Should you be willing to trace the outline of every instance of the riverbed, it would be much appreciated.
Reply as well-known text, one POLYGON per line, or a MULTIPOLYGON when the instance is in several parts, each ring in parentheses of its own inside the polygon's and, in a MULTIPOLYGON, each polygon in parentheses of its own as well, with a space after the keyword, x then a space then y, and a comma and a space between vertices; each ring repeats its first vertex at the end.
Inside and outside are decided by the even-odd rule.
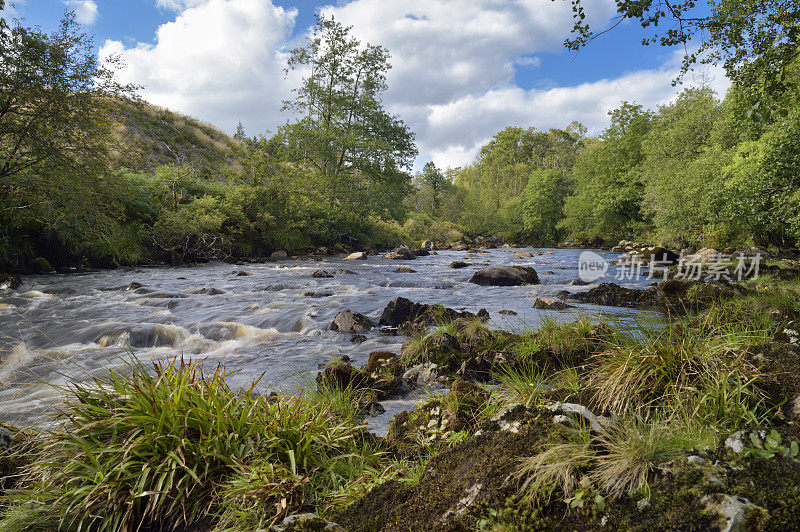
MULTIPOLYGON (((578 258, 583 249, 493 249, 478 253, 443 251, 411 261, 386 260, 377 255, 366 260, 344 261, 343 257, 309 257, 264 263, 237 265, 214 263, 183 267, 126 268, 84 273, 25 276, 23 285, 15 291, 0 292, 0 420, 24 426, 47 423, 64 399, 59 387, 72 380, 89 381, 111 367, 121 367, 132 354, 143 362, 171 359, 177 355, 213 367, 224 364, 232 386, 246 386, 260 377, 259 391, 287 391, 333 357, 347 355, 356 366, 365 363, 370 352, 377 350, 399 351, 405 338, 374 329, 362 343, 351 342, 351 335, 330 331, 329 326, 337 312, 346 308, 377 318, 390 299, 401 296, 423 303, 436 303, 473 313, 484 307, 492 317, 489 326, 514 331, 536 328, 546 316, 568 322, 583 314, 597 319, 602 315, 622 325, 652 313, 637 310, 576 304, 575 308, 556 312, 533 309, 536 297, 554 297, 559 290, 581 291, 591 287, 571 285, 578 277, 578 258), (476 269, 499 265, 531 266, 537 271, 542 284, 516 287, 484 287, 467 282, 476 269), (318 269, 334 274, 329 279, 311 276, 318 269), (451 261, 472 263, 464 269, 449 268, 451 261), (513 252, 530 251, 531 258, 513 259, 513 252), (399 268, 411 268, 415 272, 395 272, 399 268)), ((639 288, 653 281, 644 277, 620 283, 613 265, 605 275, 592 283, 614 282, 639 288)), ((614 254, 596 251, 609 261, 618 257, 614 254)), ((405 405, 401 402, 392 406, 391 412, 405 405)))

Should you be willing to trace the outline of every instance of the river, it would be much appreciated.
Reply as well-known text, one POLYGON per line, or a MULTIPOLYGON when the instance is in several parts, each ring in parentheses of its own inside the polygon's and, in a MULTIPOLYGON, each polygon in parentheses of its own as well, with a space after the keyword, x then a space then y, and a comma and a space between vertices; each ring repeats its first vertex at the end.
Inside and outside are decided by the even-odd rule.
MULTIPOLYGON (((577 278, 580 249, 494 249, 478 254, 448 251, 410 261, 387 260, 378 256, 358 261, 344 261, 342 257, 305 258, 246 265, 215 263, 185 267, 126 268, 84 273, 25 276, 23 285, 15 291, 0 292, 0 420, 21 425, 44 424, 64 401, 58 387, 73 379, 86 381, 112 367, 121 367, 131 350, 140 361, 167 359, 180 355, 212 367, 219 363, 235 373, 229 378, 232 386, 245 386, 260 376, 263 389, 287 390, 305 373, 314 372, 335 355, 348 355, 357 366, 366 362, 369 353, 376 350, 399 351, 404 338, 373 330, 363 343, 351 343, 350 336, 328 330, 335 314, 345 307, 377 318, 388 302, 399 295, 421 303, 437 303, 460 310, 487 309, 491 316, 490 326, 515 331, 536 327, 544 315, 572 321, 580 314, 613 316, 617 323, 635 320, 644 311, 576 304, 576 308, 554 313, 531 308, 535 297, 551 297, 561 290, 579 291, 588 288, 568 285, 577 278), (510 264, 535 267, 542 284, 516 287, 485 287, 467 283, 474 270, 485 267, 510 264), (313 271, 349 270, 329 278, 313 278, 313 271), (448 267, 456 259, 473 264, 461 270, 448 267), (532 258, 513 259, 513 251, 530 251, 532 258), (396 273, 399 267, 412 268, 416 273, 396 273), (515 311, 516 315, 499 315, 501 309, 515 311), (140 283, 140 289, 126 289, 130 283, 140 283)), ((595 282, 614 281, 615 269, 613 265, 605 277, 595 282)), ((623 285, 640 287, 652 281, 643 278, 623 285)), ((610 260, 618 255, 597 251, 610 260)))

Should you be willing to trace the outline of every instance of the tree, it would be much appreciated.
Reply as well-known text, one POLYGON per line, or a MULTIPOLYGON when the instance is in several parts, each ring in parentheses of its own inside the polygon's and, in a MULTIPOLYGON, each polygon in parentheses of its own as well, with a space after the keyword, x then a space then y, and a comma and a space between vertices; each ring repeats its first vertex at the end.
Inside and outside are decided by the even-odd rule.
POLYGON ((0 218, 0 253, 13 254, 11 240, 18 239, 27 246, 31 245, 30 231, 55 233, 59 239, 86 242, 102 234, 113 215, 99 212, 104 202, 99 181, 108 169, 108 140, 110 136, 110 118, 107 105, 111 99, 130 92, 133 87, 122 87, 113 81, 114 60, 106 64, 100 63, 94 50, 92 40, 80 31, 72 13, 68 13, 52 35, 3 20, 0 31, 0 161, 0 218))
POLYGON ((285 108, 293 111, 302 118, 297 122, 284 128, 285 141, 295 150, 296 157, 308 162, 327 175, 360 172, 376 180, 399 169, 409 169, 417 153, 413 134, 399 118, 386 112, 379 97, 386 89, 386 73, 390 68, 388 51, 381 46, 363 45, 351 35, 351 29, 331 19, 318 17, 313 32, 305 46, 290 51, 289 69, 306 68, 310 73, 296 90, 294 100, 284 102, 285 108))
POLYGON ((432 215, 437 215, 441 207, 441 196, 450 183, 447 179, 431 160, 423 166, 423 170, 420 176, 422 183, 430 188, 432 199, 432 215))
POLYGON ((553 169, 539 169, 532 173, 522 197, 524 227, 533 242, 540 245, 555 244, 560 240, 559 222, 564 218, 563 209, 565 199, 571 191, 571 184, 568 180, 560 171, 553 169))
POLYGON ((651 31, 642 41, 644 45, 657 44, 668 47, 683 46, 686 51, 683 62, 682 73, 686 72, 696 63, 722 63, 728 76, 736 86, 743 87, 752 92, 753 104, 749 111, 750 115, 760 119, 764 109, 775 108, 786 114, 786 97, 796 97, 798 86, 797 61, 800 56, 800 4, 795 0, 710 0, 707 6, 692 0, 616 0, 617 14, 610 27, 596 34, 587 23, 583 0, 569 0, 573 7, 574 26, 573 37, 564 42, 568 48, 577 51, 594 39, 629 20, 638 21, 644 30, 651 31), (689 50, 694 38, 700 38, 700 45, 693 51, 689 50))
POLYGON ((247 139, 247 138, 244 127, 241 121, 239 121, 237 125, 236 131, 233 137, 234 138, 240 141, 243 141, 247 139))

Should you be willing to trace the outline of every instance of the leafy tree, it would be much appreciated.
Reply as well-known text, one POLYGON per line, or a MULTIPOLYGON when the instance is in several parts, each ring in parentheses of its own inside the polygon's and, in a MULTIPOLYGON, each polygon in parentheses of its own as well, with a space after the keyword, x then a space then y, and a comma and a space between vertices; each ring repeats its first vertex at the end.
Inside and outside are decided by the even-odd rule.
POLYGON ((694 0, 616 0, 617 16, 610 27, 596 34, 587 22, 583 0, 569 0, 573 7, 574 22, 573 37, 565 41, 566 47, 577 51, 592 40, 629 20, 638 22, 647 33, 642 44, 657 44, 668 47, 679 45, 686 50, 682 71, 686 72, 696 63, 722 63, 729 78, 738 86, 751 92, 755 101, 749 112, 758 119, 769 106, 780 109, 782 114, 787 113, 785 96, 798 94, 797 62, 800 52, 800 4, 795 0, 710 0, 707 5, 698 3, 694 0), (700 44, 695 51, 689 50, 693 39, 700 39, 700 44))
POLYGON ((386 88, 386 73, 390 67, 388 51, 381 46, 363 45, 351 35, 351 29, 331 19, 318 17, 312 34, 305 46, 292 50, 289 61, 289 69, 305 68, 310 73, 296 90, 294 100, 285 102, 285 108, 294 111, 301 119, 295 123, 283 127, 277 134, 293 159, 312 165, 323 177, 322 186, 331 191, 331 203, 345 201, 352 205, 364 206, 367 212, 398 216, 397 207, 402 205, 402 198, 409 189, 410 177, 407 172, 417 154, 413 134, 401 120, 385 111, 380 96, 386 88))
POLYGON ((50 34, 3 20, 0 32, 0 185, 0 254, 0 262, 16 262, 29 253, 37 253, 35 246, 58 254, 54 241, 86 254, 105 253, 95 245, 103 241, 114 228, 117 214, 109 204, 100 178, 108 169, 108 141, 110 137, 110 119, 106 104, 113 98, 129 92, 133 87, 122 87, 113 81, 114 60, 104 65, 98 61, 91 39, 82 33, 72 14, 68 12, 56 31, 50 34))
POLYGON ((240 141, 245 141, 247 138, 245 130, 243 125, 241 121, 239 121, 237 125, 235 134, 232 137, 240 141))
POLYGON ((541 245, 555 244, 559 242, 561 235, 559 228, 559 222, 564 218, 563 209, 566 196, 571 192, 571 183, 561 172, 555 169, 540 169, 533 172, 522 195, 524 227, 532 242, 541 245))

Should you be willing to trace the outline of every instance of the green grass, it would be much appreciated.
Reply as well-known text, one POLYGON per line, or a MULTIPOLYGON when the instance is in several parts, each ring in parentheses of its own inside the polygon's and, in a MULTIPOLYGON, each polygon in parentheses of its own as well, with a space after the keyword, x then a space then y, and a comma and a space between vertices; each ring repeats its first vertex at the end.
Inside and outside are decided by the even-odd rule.
POLYGON ((525 364, 502 368, 497 376, 499 383, 498 387, 492 391, 492 398, 503 404, 511 404, 518 403, 528 407, 535 406, 541 401, 546 390, 545 377, 545 371, 532 364, 525 364))
POLYGON ((313 396, 274 400, 253 393, 255 385, 237 392, 228 387, 223 368, 207 374, 197 365, 174 361, 148 369, 138 361, 87 386, 73 383, 68 390, 70 401, 56 428, 36 436, 34 461, 26 470, 18 492, 13 496, 14 508, 0 524, 0 529, 83 530, 166 529, 192 527, 208 528, 219 522, 257 528, 314 504, 325 505, 362 492, 385 473, 379 449, 352 424, 313 396))
POLYGON ((551 317, 545 317, 538 330, 523 333, 510 345, 510 351, 518 360, 561 368, 573 367, 581 364, 592 354, 604 348, 610 330, 606 325, 593 323, 585 316, 572 323, 562 323, 551 317))

